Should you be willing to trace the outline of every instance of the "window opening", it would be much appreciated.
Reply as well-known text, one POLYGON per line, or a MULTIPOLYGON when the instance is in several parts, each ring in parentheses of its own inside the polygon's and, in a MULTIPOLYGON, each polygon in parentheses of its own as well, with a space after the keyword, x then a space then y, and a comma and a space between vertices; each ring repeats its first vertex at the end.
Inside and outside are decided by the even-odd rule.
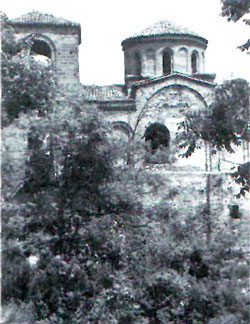
POLYGON ((197 69, 198 65, 198 56, 196 52, 193 52, 191 58, 192 73, 197 73, 198 71, 198 67, 197 69))
POLYGON ((163 74, 170 74, 172 72, 173 58, 172 60, 173 56, 172 53, 169 49, 163 52, 163 74))
POLYGON ((139 53, 135 53, 135 57, 134 55, 135 61, 135 74, 137 75, 141 75, 141 60, 140 55, 139 53))

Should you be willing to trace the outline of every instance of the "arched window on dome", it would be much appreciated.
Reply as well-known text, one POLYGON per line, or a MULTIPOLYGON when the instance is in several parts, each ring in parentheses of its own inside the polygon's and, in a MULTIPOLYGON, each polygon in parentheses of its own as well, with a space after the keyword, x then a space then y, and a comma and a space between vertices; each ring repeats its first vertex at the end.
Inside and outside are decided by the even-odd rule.
POLYGON ((168 48, 169 49, 165 49, 163 53, 162 60, 163 58, 163 74, 170 74, 172 72, 173 68, 173 54, 172 50, 168 48))
POLYGON ((197 51, 193 51, 191 57, 191 63, 192 73, 197 73, 198 71, 198 53, 197 51))
POLYGON ((135 68, 134 73, 135 71, 135 75, 141 75, 141 69, 142 71, 141 62, 141 58, 139 53, 135 53, 134 56, 134 60, 135 68))

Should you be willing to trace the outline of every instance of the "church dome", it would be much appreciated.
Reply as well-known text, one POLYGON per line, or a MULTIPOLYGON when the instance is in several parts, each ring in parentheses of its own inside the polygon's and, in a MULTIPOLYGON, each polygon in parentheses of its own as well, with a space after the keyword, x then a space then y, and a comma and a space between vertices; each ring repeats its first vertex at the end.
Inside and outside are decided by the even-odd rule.
POLYGON ((208 41, 194 32, 173 22, 164 20, 146 28, 130 37, 125 39, 122 43, 125 59, 125 80, 132 82, 143 79, 149 79, 177 72, 187 74, 191 74, 204 73, 204 62, 205 52, 208 41))
POLYGON ((168 37, 175 36, 179 37, 190 36, 200 40, 207 44, 207 40, 196 33, 190 30, 171 21, 165 20, 161 20, 155 24, 148 27, 128 38, 123 41, 122 46, 126 42, 130 40, 135 40, 144 38, 148 38, 166 36, 170 36, 168 37))
POLYGON ((161 20, 155 24, 144 29, 140 32, 133 35, 132 37, 143 37, 148 36, 167 35, 169 34, 174 35, 191 35, 197 37, 201 37, 196 33, 192 31, 191 31, 185 27, 178 25, 174 22, 165 20, 161 20))

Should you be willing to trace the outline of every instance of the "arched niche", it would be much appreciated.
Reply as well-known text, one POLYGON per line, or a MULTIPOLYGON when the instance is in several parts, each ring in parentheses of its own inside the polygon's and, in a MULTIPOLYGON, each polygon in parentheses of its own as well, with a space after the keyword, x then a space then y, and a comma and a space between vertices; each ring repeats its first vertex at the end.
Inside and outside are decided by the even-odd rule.
POLYGON ((192 73, 196 73, 199 72, 199 56, 197 51, 195 50, 194 50, 191 55, 191 67, 192 73))
POLYGON ((155 53, 153 49, 149 49, 146 51, 147 65, 147 74, 150 76, 154 76, 155 72, 155 53))
POLYGON ((112 123, 113 132, 115 137, 128 142, 130 139, 132 135, 133 130, 132 129, 129 124, 123 121, 116 121, 112 123))
POLYGON ((173 60, 174 60, 173 56, 173 52, 170 48, 166 48, 162 53, 162 62, 163 74, 169 74, 173 72, 173 60))
POLYGON ((118 165, 122 165, 126 163, 128 163, 129 159, 128 150, 128 144, 132 135, 132 129, 129 124, 123 121, 116 121, 112 123, 112 126, 113 130, 112 135, 113 143, 116 151, 117 157, 116 164, 118 165))
POLYGON ((183 73, 187 73, 188 71, 188 53, 186 48, 184 47, 183 47, 178 50, 176 61, 176 70, 183 73))

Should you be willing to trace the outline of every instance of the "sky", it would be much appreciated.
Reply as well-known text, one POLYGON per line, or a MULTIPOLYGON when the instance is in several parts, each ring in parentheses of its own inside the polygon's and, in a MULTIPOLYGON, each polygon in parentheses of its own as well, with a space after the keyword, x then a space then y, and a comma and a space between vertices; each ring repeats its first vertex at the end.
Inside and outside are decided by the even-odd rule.
POLYGON ((124 59, 121 44, 122 40, 162 20, 170 20, 195 32, 208 40, 208 47, 206 51, 206 65, 205 72, 217 74, 216 82, 220 83, 224 80, 232 78, 244 78, 250 81, 250 55, 242 52, 236 47, 245 43, 250 36, 250 27, 241 22, 233 23, 220 16, 221 8, 220 0, 155 0, 151 1, 143 0, 70 0, 66 1, 48 0, 37 1, 31 0, 1 0, 0 9, 10 18, 15 18, 31 11, 36 10, 81 23, 82 43, 79 48, 80 76, 82 84, 94 84, 103 85, 124 83, 124 59))

